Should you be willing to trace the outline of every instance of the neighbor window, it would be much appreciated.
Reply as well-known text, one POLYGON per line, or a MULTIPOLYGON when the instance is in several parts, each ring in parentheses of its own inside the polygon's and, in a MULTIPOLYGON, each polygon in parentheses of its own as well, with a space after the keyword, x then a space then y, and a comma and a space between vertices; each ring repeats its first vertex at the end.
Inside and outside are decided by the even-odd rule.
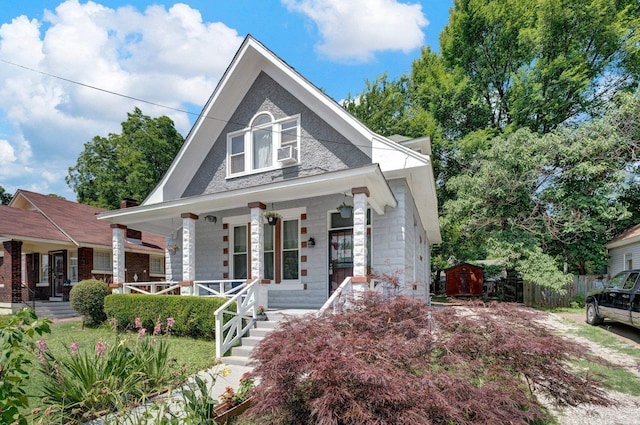
POLYGON ((42 254, 41 257, 40 279, 41 284, 42 283, 48 283, 49 281, 49 255, 47 254, 42 254))
POLYGON ((164 258, 162 257, 150 257, 150 263, 149 268, 151 276, 152 275, 164 275, 164 258))
POLYGON ((78 282, 78 256, 77 251, 70 251, 69 254, 69 280, 74 283, 78 282))
POLYGON ((299 117, 289 117, 275 121, 270 114, 261 113, 254 118, 248 128, 229 134, 227 140, 227 172, 228 176, 247 174, 297 163, 299 159, 298 155, 299 149, 299 117))
POLYGON ((112 256, 111 252, 107 251, 94 251, 93 256, 93 269, 98 271, 105 272, 112 272, 112 256))
POLYGON ((625 270, 629 270, 633 269, 632 253, 626 253, 624 256, 625 270))

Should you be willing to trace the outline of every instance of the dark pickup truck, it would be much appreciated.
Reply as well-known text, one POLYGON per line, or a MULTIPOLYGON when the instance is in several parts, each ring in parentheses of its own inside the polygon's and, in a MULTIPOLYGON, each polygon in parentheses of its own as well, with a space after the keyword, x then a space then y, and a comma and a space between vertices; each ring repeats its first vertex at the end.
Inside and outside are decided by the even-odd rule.
POLYGON ((607 286, 600 290, 590 293, 586 299, 586 322, 592 325, 600 325, 606 319, 634 326, 640 328, 640 278, 640 270, 629 270, 617 274, 610 281, 607 286))

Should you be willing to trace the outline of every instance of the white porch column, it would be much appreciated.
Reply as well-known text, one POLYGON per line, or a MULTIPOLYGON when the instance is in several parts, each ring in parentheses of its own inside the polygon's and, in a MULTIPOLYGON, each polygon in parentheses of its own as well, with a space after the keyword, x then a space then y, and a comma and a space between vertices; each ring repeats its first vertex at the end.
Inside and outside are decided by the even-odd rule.
POLYGON ((182 223, 182 280, 180 283, 180 295, 195 295, 193 288, 193 283, 195 279, 195 253, 196 221, 199 219, 197 215, 190 213, 181 213, 182 223))
POLYGON ((129 290, 124 290, 123 284, 125 283, 125 246, 126 226, 118 224, 111 224, 112 232, 112 273, 113 271, 111 288, 113 293, 129 293, 129 290))
POLYGON ((353 200, 353 275, 352 282, 354 288, 365 290, 368 286, 367 265, 367 199, 369 195, 369 190, 365 187, 352 188, 353 200))
MULTIPOLYGON (((253 202, 248 204, 250 211, 250 236, 251 244, 250 248, 251 262, 251 269, 249 277, 251 280, 258 279, 260 282, 264 277, 264 223, 263 215, 266 205, 260 202, 253 202)), ((267 308, 267 291, 263 291, 260 286, 256 292, 256 304, 267 308)))

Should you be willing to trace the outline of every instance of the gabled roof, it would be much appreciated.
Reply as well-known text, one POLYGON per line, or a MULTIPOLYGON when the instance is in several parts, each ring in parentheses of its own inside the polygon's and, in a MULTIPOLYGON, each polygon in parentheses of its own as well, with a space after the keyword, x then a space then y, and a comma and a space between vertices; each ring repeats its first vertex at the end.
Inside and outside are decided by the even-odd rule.
POLYGON ((631 227, 615 237, 604 245, 606 248, 610 249, 634 243, 640 242, 640 223, 631 227))
MULTIPOLYGON (((16 193, 9 205, 0 208, 0 239, 25 239, 46 241, 69 242, 76 246, 102 246, 110 249, 112 245, 112 231, 109 223, 97 220, 96 214, 108 211, 107 210, 33 192, 20 189, 16 193)), ((143 243, 127 243, 129 248, 144 251, 151 251, 158 252, 164 249, 164 239, 156 235, 148 234, 143 234, 142 239, 143 243)))
POLYGON ((194 177, 203 161, 258 76, 263 72, 370 157, 373 164, 377 164, 387 180, 394 178, 405 178, 415 199, 418 210, 432 243, 439 243, 441 239, 438 221, 437 200, 431 158, 426 152, 422 154, 373 132, 327 95, 249 34, 243 42, 186 138, 183 145, 163 178, 142 204, 143 207, 180 199, 185 190, 194 177))

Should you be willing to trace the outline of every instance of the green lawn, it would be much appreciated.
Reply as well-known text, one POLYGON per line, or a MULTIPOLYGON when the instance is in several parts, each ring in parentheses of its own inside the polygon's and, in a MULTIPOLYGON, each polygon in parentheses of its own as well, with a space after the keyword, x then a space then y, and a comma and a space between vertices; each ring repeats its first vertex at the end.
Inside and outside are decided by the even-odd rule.
MULTIPOLYGON (((116 339, 116 334, 107 326, 95 329, 88 328, 82 329, 82 321, 75 321, 66 323, 51 325, 51 334, 45 335, 42 339, 46 341, 49 350, 57 357, 66 355, 67 349, 72 342, 78 342, 81 349, 85 348, 93 350, 97 341, 107 342, 110 346, 116 339)), ((215 364, 215 342, 211 340, 199 340, 181 337, 168 337, 170 357, 178 359, 178 364, 182 365, 189 374, 211 367, 215 364)), ((31 395, 30 404, 31 409, 41 407, 40 399, 42 395, 40 389, 44 380, 38 368, 37 362, 35 359, 30 372, 32 377, 29 381, 28 395, 31 395)))

